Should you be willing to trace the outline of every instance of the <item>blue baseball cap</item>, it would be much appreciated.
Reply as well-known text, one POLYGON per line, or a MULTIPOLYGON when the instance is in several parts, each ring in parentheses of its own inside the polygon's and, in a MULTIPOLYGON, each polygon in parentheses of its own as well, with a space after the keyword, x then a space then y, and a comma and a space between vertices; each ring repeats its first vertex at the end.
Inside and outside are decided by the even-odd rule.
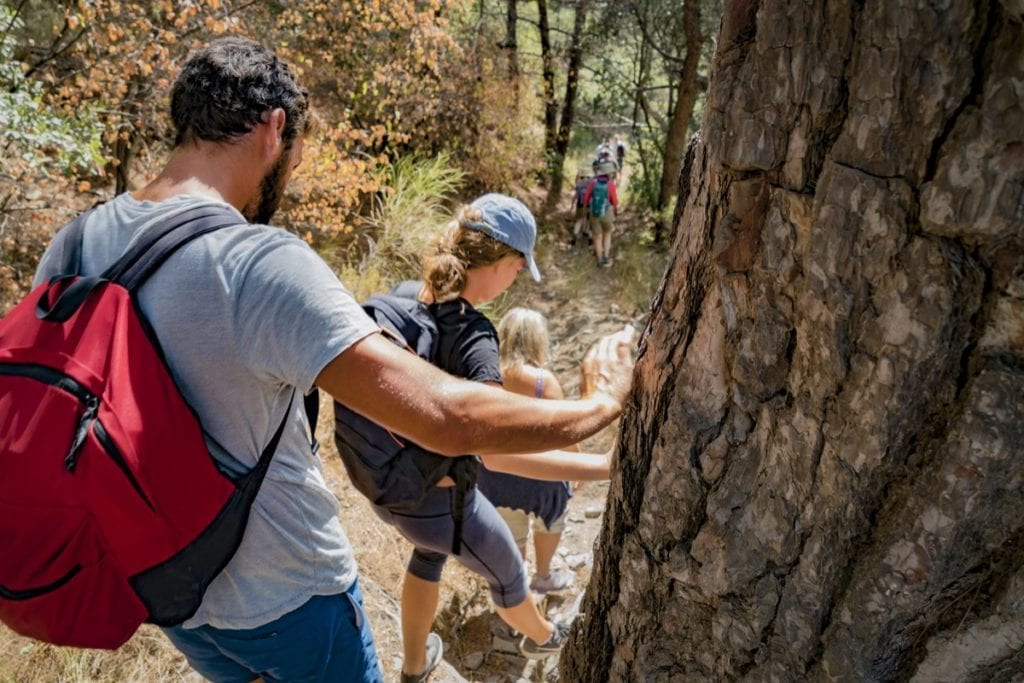
POLYGON ((482 212, 482 221, 468 223, 468 227, 478 230, 522 253, 531 275, 536 282, 541 281, 541 277, 533 255, 537 232, 536 222, 530 210, 520 200, 498 193, 488 193, 474 200, 470 206, 482 212))

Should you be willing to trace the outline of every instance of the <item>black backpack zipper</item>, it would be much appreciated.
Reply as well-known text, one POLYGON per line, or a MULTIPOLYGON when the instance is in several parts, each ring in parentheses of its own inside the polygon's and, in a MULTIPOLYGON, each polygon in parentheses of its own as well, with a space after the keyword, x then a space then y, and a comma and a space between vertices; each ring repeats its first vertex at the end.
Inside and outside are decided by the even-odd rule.
POLYGON ((37 364, 0 363, 0 375, 17 376, 29 378, 57 388, 77 398, 85 407, 82 415, 79 419, 70 448, 64 459, 64 466, 71 474, 75 471, 77 460, 88 433, 91 428, 103 449, 123 473, 142 500, 152 510, 153 505, 145 494, 140 484, 128 466, 124 458, 97 417, 100 401, 98 397, 73 378, 53 368, 37 364))
POLYGON ((83 568, 81 564, 76 564, 63 576, 57 580, 48 584, 28 589, 15 590, 0 585, 0 598, 12 601, 16 601, 29 600, 57 590, 71 580, 83 568))

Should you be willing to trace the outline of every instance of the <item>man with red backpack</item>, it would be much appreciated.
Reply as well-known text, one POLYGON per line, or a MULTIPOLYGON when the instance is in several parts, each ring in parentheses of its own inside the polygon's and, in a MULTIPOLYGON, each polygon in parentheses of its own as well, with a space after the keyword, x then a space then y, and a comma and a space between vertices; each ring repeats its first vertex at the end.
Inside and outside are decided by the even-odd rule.
MULTIPOLYGON (((531 453, 577 443, 619 416, 630 387, 632 365, 622 337, 604 337, 584 364, 584 374, 597 384, 579 401, 533 400, 482 384, 455 379, 388 341, 324 262, 300 238, 268 225, 293 170, 301 162, 304 137, 312 130, 307 96, 286 64, 255 41, 234 37, 216 41, 191 55, 171 91, 171 115, 178 135, 164 170, 146 186, 101 205, 58 234, 40 261, 32 306, 43 315, 59 312, 52 325, 105 325, 87 317, 92 295, 122 283, 176 388, 199 421, 209 458, 230 482, 245 479, 252 470, 269 461, 238 546, 200 592, 201 602, 181 620, 159 620, 143 612, 137 619, 157 622, 198 672, 211 681, 288 680, 380 681, 381 673, 357 581, 355 558, 338 517, 338 505, 323 476, 305 411, 295 397, 319 386, 340 403, 441 455, 531 453), (167 232, 168 240, 194 215, 218 217, 208 232, 177 248, 134 249, 167 232), (123 282, 108 267, 130 255, 141 263, 157 251, 167 261, 148 264, 145 282, 123 282)), ((138 493, 138 509, 147 515, 157 507, 148 486, 132 474, 151 453, 95 447, 118 426, 126 435, 144 433, 163 417, 122 400, 89 392, 39 366, 2 368, 20 332, 4 325, 0 322, 0 461, 6 475, 0 482, 0 618, 25 634, 46 640, 50 626, 39 617, 63 599, 85 628, 66 639, 71 645, 87 641, 89 624, 102 629, 115 606, 78 615, 75 579, 91 570, 91 549, 59 579, 27 574, 21 559, 31 544, 10 543, 34 511, 21 483, 11 476, 44 427, 33 418, 52 406, 83 405, 77 429, 68 429, 49 480, 69 480, 85 474, 138 493), (5 399, 19 392, 41 397, 36 405, 5 399)), ((198 505, 186 471, 178 470, 177 499, 198 505)), ((60 559, 103 537, 63 544, 60 559)), ((114 526, 128 526, 130 512, 104 511, 114 526)), ((120 642, 88 642, 91 647, 116 647, 120 642)), ((125 577, 136 589, 144 576, 125 577)), ((219 541, 201 536, 189 545, 219 541)))
POLYGON ((596 177, 592 179, 585 190, 583 200, 589 211, 591 230, 596 259, 599 266, 607 268, 610 264, 610 250, 614 219, 617 215, 618 200, 614 177, 616 170, 614 162, 608 161, 598 166, 596 177))

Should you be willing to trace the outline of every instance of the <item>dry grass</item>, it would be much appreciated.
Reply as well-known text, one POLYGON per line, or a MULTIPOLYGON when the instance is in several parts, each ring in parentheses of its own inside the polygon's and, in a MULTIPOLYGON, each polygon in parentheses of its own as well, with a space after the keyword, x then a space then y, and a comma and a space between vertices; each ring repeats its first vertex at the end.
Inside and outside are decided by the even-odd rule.
POLYGON ((57 647, 23 638, 0 626, 0 681, 26 683, 40 681, 58 681, 62 683, 105 683, 167 681, 187 681, 193 673, 183 656, 175 650, 156 627, 146 625, 127 643, 117 651, 87 650, 57 647))

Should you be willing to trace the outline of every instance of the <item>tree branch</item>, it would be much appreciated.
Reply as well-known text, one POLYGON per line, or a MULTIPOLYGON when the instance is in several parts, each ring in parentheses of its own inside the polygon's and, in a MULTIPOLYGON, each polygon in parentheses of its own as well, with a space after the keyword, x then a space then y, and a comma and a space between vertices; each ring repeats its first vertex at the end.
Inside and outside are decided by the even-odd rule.
POLYGON ((644 17, 641 16, 638 6, 635 2, 630 2, 629 5, 644 39, 660 56, 672 63, 680 65, 684 62, 685 57, 680 57, 668 52, 657 44, 654 38, 649 31, 644 17))
POLYGON ((87 32, 87 28, 84 27, 76 34, 60 49, 56 49, 60 41, 67 33, 70 27, 65 17, 65 23, 60 32, 52 44, 50 49, 50 53, 34 64, 23 74, 23 78, 27 79, 46 64, 61 56, 66 52, 87 32))

